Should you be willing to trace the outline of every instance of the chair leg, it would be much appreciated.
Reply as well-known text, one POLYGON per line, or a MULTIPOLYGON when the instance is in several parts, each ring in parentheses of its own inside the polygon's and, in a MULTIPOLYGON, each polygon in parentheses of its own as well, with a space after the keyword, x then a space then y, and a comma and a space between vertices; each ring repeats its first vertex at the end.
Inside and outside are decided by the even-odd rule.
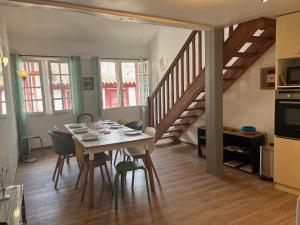
POLYGON ((61 172, 62 168, 63 165, 62 165, 64 161, 64 156, 60 156, 59 165, 58 166, 58 170, 56 176, 55 185, 55 189, 57 189, 58 180, 61 172))
POLYGON ((112 160, 113 156, 113 151, 109 151, 110 164, 112 167, 112 162, 113 158, 112 160))
POLYGON ((126 175, 126 174, 124 171, 121 175, 121 191, 123 196, 124 192, 124 185, 125 181, 124 183, 126 175))
POLYGON ((116 153, 114 159, 114 164, 113 162, 114 166, 116 163, 118 154, 120 150, 118 149, 117 148, 116 153))
POLYGON ((66 156, 62 156, 61 162, 61 166, 59 172, 60 176, 62 174, 63 166, 64 168, 64 163, 66 156))
POLYGON ((146 186, 147 192, 147 196, 149 201, 150 201, 149 186, 148 182, 148 178, 147 169, 145 168, 143 168, 145 175, 146 186))
POLYGON ((52 178, 53 182, 55 179, 55 177, 58 170, 60 164, 61 156, 58 156, 56 164, 52 178))
POLYGON ((43 143, 43 142, 41 138, 39 138, 42 152, 42 156, 46 155, 45 154, 43 143))
POLYGON ((114 207, 117 211, 118 207, 118 195, 119 189, 118 191, 119 187, 119 182, 120 174, 118 173, 117 172, 115 176, 114 187, 114 207))
POLYGON ((79 182, 83 171, 83 166, 80 166, 79 169, 80 169, 78 177, 76 182, 75 189, 79 188, 78 187, 79 182))
POLYGON ((153 163, 152 159, 150 156, 150 160, 152 168, 154 172, 154 173, 159 185, 161 184, 156 170, 153 163))
POLYGON ((66 157, 67 161, 67 164, 70 164, 70 160, 69 156, 66 157))
POLYGON ((132 173, 132 190, 134 187, 134 182, 135 174, 135 170, 133 170, 132 173))
POLYGON ((105 182, 104 174, 103 173, 102 165, 100 165, 100 169, 103 183, 105 182))
POLYGON ((84 185, 81 198, 82 203, 84 200, 85 193, 87 184, 88 182, 88 178, 89 168, 87 168, 86 171, 84 185))
POLYGON ((108 181, 110 186, 113 192, 113 188, 111 180, 110 175, 106 162, 104 164, 107 176, 108 181))

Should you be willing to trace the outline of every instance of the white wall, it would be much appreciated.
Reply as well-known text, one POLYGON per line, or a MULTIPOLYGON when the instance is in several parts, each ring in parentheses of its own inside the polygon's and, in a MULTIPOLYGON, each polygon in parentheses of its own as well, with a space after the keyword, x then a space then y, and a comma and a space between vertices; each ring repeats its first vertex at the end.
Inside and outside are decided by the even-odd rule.
MULTIPOLYGON (((7 168, 8 170, 7 184, 9 185, 13 184, 16 172, 18 160, 18 142, 16 125, 14 108, 12 88, 12 81, 9 64, 4 70, 4 79, 6 92, 7 106, 7 116, 0 120, 0 141, 1 145, 0 150, 0 168, 3 167, 7 168)), ((1 10, 0 13, 0 40, 2 47, 0 47, 1 52, 7 57, 9 57, 9 45, 7 35, 6 26, 1 10)))
MULTIPOLYGON (((223 104, 223 122, 224 126, 239 128, 246 125, 255 126, 259 131, 266 132, 268 137, 269 142, 273 142, 274 126, 274 108, 275 90, 260 90, 260 68, 275 66, 275 44, 245 73, 224 93, 223 104)), ((197 144, 197 127, 205 124, 205 119, 203 115, 183 134, 182 139, 183 140, 197 144)))
MULTIPOLYGON (((39 41, 19 38, 11 38, 11 51, 16 53, 32 55, 55 56, 66 56, 77 55, 81 57, 81 68, 83 77, 92 77, 91 68, 91 57, 95 56, 112 58, 141 58, 139 57, 148 58, 147 50, 148 51, 147 47, 143 48, 138 46, 135 48, 130 47, 116 48, 112 46, 92 46, 88 44, 84 44, 78 43, 74 44, 61 40, 47 41, 47 43, 39 41)), ((63 124, 70 123, 74 121, 72 113, 59 113, 51 115, 41 115, 29 116, 27 126, 28 133, 42 136, 45 146, 50 146, 51 142, 47 131, 54 128, 54 126, 64 129, 63 124)), ((125 109, 108 109, 103 111, 103 118, 114 120, 121 118, 125 119, 129 121, 134 120, 142 120, 140 112, 140 107, 129 107, 125 109)), ((83 94, 85 112, 93 113, 95 112, 94 97, 94 90, 85 90, 83 94)), ((39 142, 32 142, 31 145, 34 148, 39 147, 39 142)))
POLYGON ((187 39, 191 32, 191 30, 165 27, 164 28, 160 28, 156 34, 152 39, 148 45, 149 57, 151 64, 150 72, 151 76, 151 80, 150 80, 152 87, 150 90, 154 90, 156 86, 163 76, 166 71, 169 67, 187 39), (160 63, 160 58, 165 58, 166 62, 165 68, 161 68, 160 63))

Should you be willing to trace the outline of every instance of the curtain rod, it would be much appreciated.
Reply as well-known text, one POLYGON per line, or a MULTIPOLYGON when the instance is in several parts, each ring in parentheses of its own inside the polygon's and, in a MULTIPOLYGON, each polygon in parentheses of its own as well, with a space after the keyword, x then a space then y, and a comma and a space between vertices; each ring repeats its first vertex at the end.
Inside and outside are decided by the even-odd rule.
POLYGON ((23 54, 19 54, 20 56, 27 57, 33 57, 48 58, 69 58, 71 57, 65 56, 52 56, 38 55, 23 54))
MULTIPOLYGON (((104 57, 104 58, 99 57, 100 60, 123 60, 127 61, 125 60, 132 61, 143 61, 148 59, 145 58, 108 58, 104 57)), ((32 57, 49 58, 70 58, 70 55, 69 57, 67 56, 54 56, 48 55, 50 56, 41 55, 37 55, 23 54, 19 54, 20 56, 27 57, 32 57)))

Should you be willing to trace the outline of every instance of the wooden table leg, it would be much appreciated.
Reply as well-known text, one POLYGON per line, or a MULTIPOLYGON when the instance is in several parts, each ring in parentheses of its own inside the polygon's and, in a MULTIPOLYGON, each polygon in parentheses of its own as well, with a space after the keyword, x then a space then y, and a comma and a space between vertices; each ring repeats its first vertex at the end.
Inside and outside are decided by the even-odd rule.
POLYGON ((89 181, 88 179, 89 185, 89 206, 90 208, 94 208, 94 153, 92 152, 90 153, 89 154, 89 181))
POLYGON ((155 186, 154 182, 153 171, 151 161, 150 154, 149 150, 147 150, 145 151, 146 155, 145 161, 149 177, 150 185, 152 191, 155 192, 155 186))

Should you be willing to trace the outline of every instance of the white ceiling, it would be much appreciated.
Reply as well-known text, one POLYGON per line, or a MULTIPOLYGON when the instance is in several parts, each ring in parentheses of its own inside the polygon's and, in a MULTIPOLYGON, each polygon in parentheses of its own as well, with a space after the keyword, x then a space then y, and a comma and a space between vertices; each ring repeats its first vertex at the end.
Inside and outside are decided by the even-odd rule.
POLYGON ((64 2, 82 4, 105 8, 125 11, 144 14, 188 21, 215 26, 229 25, 254 19, 260 17, 276 17, 276 16, 300 10, 300 0, 270 0, 266 3, 262 3, 261 0, 83 0, 60 0, 64 2))
POLYGON ((100 18, 96 16, 71 12, 63 12, 58 10, 34 8, 1 6, 6 21, 9 37, 12 43, 16 42, 15 40, 33 43, 34 41, 38 42, 51 43, 58 42, 62 43, 83 44, 97 47, 97 45, 113 47, 114 49, 119 48, 124 48, 125 45, 127 49, 134 48, 147 48, 148 44, 159 28, 158 26, 148 25, 137 23, 122 22, 100 18))

